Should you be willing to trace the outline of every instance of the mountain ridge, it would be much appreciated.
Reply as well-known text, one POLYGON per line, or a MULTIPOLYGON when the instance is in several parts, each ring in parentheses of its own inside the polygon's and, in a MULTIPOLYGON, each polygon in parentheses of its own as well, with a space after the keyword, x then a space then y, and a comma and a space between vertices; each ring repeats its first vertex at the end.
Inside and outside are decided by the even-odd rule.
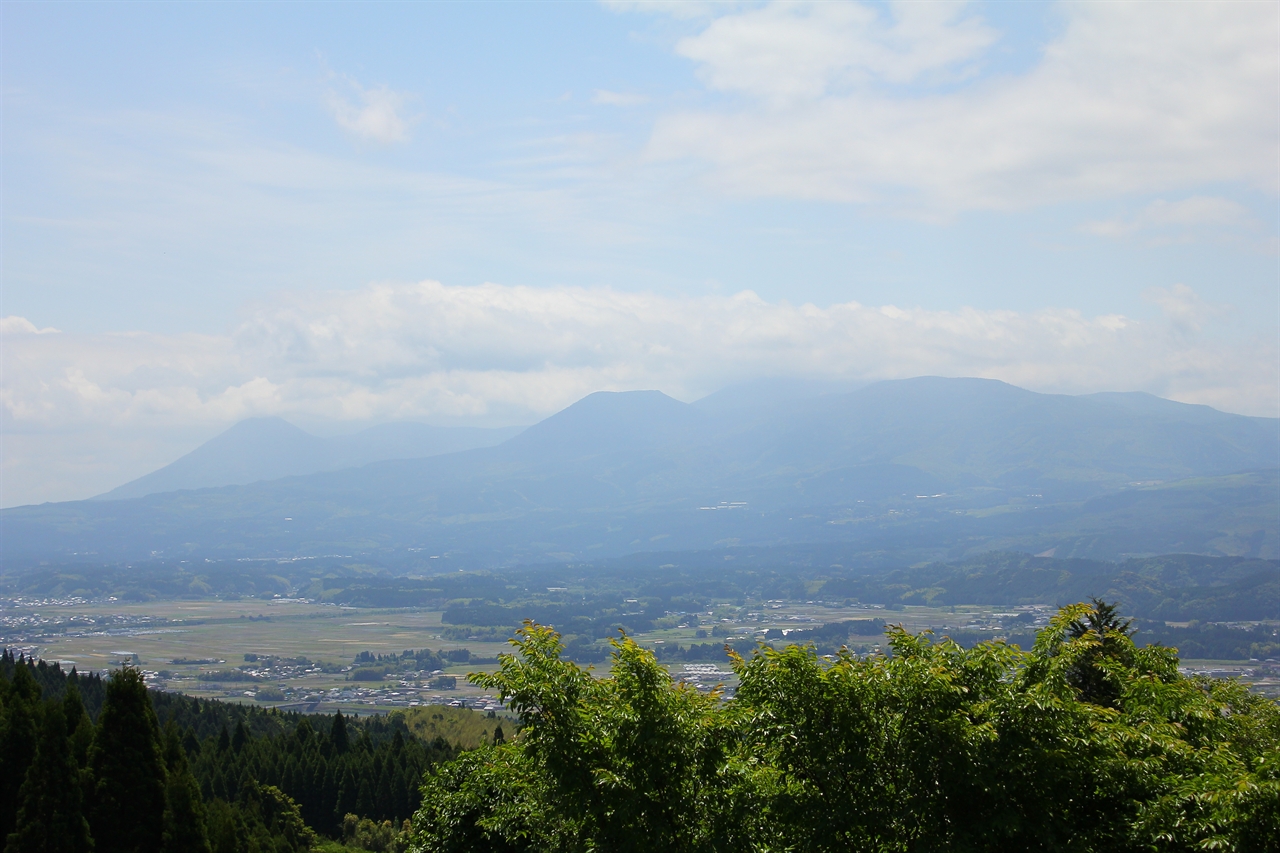
POLYGON ((464 427, 441 427, 405 422, 377 425, 346 436, 317 437, 279 417, 262 417, 243 420, 166 466, 94 497, 89 500, 117 500, 144 497, 150 494, 237 485, 354 467, 385 460, 419 458, 498 444, 520 433, 521 427, 488 429, 464 427))
POLYGON ((697 548, 728 541, 757 544, 850 538, 887 553, 908 550, 919 559, 962 557, 968 548, 1012 547, 1107 558, 1180 550, 1277 557, 1276 420, 1233 415, 1145 397, 1043 395, 994 381, 925 377, 870 385, 850 392, 753 406, 749 395, 738 404, 708 411, 654 391, 594 393, 503 444, 420 459, 376 462, 357 468, 124 501, 63 504, 3 511, 6 560, 73 553, 267 555, 454 552, 499 565, 569 554, 616 554, 655 547, 697 548))

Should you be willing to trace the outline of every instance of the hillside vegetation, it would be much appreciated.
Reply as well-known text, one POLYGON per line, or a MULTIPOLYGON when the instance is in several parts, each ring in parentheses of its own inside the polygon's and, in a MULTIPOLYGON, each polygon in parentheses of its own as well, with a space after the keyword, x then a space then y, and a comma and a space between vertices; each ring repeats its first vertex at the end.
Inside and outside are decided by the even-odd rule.
POLYGON ((1109 851, 1276 850, 1280 839, 1280 707, 1234 683, 1181 677, 1169 649, 1135 646, 1109 605, 1064 607, 1027 653, 994 641, 970 649, 890 630, 888 656, 820 658, 812 648, 767 649, 734 662, 741 685, 730 699, 675 685, 649 652, 625 638, 615 642, 611 675, 598 680, 564 657, 559 635, 530 623, 500 670, 474 679, 499 690, 523 722, 519 740, 472 751, 432 770, 414 824, 415 849, 426 851, 849 851, 1109 851))
POLYGON ((479 731, 493 732, 500 723, 464 709, 447 709, 449 724, 429 739, 416 736, 400 715, 366 718, 284 713, 146 690, 137 670, 118 670, 108 679, 63 672, 58 666, 15 658, 6 651, 0 659, 0 836, 7 839, 6 853, 89 850, 91 840, 96 851, 176 851, 302 853, 329 838, 402 838, 404 821, 420 806, 420 782, 428 766, 456 755, 460 746, 475 746, 479 731), (463 735, 465 745, 446 740, 449 731, 463 735))

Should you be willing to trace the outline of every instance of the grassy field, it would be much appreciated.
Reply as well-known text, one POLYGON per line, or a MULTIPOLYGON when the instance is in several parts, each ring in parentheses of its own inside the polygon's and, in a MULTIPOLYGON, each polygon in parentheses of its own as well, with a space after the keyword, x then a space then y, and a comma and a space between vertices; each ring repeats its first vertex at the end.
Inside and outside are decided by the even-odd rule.
POLYGON ((6 623, 24 619, 27 625, 5 626, 4 645, 27 650, 47 659, 73 663, 82 670, 103 670, 128 661, 151 673, 150 681, 194 695, 238 699, 266 685, 286 688, 292 700, 336 689, 370 691, 401 696, 353 696, 321 701, 325 708, 377 704, 377 698, 398 700, 394 704, 479 697, 482 692, 465 683, 465 674, 476 667, 459 664, 444 671, 457 677, 458 689, 447 691, 385 683, 354 684, 341 669, 350 665, 360 651, 384 654, 411 649, 454 649, 468 646, 474 654, 491 658, 506 647, 500 643, 461 643, 440 638, 440 611, 355 609, 293 601, 288 602, 199 600, 195 601, 155 601, 144 603, 43 604, 20 609, 26 612, 6 614, 6 623), (224 680, 202 680, 199 676, 235 670, 246 663, 245 655, 290 659, 307 658, 320 667, 289 667, 283 677, 231 683, 224 680))

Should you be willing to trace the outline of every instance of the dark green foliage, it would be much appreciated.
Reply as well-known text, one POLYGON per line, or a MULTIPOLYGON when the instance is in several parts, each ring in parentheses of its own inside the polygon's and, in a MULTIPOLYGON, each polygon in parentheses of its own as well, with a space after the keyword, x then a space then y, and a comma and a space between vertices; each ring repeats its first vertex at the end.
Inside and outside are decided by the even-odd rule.
POLYGON ((78 683, 79 679, 71 676, 67 681, 62 700, 62 708, 70 741, 70 748, 79 769, 84 769, 88 763, 88 756, 94 733, 93 725, 81 699, 78 683))
POLYGON ((611 676, 599 681, 565 658, 555 631, 529 623, 515 641, 520 654, 504 657, 498 672, 474 677, 499 691, 522 720, 520 738, 469 752, 431 772, 414 822, 416 847, 422 851, 647 850, 682 851, 1108 851, 1277 850, 1280 837, 1280 707, 1235 683, 1182 677, 1174 653, 1163 647, 1137 647, 1110 606, 1099 602, 1064 607, 1027 652, 998 641, 970 648, 890 629, 888 655, 819 657, 814 646, 765 647, 733 662, 741 684, 726 702, 673 683, 651 654, 626 638, 615 642, 611 676))
POLYGON ((249 730, 242 719, 237 723, 234 734, 231 739, 231 749, 238 754, 250 740, 249 730))
POLYGON ((335 713, 334 719, 330 731, 330 740, 333 746, 333 750, 338 754, 345 754, 349 748, 348 736, 345 721, 340 711, 335 713))
POLYGON ((95 782, 91 825, 94 839, 99 849, 127 853, 150 853, 161 850, 165 804, 165 770, 160 747, 158 722, 140 672, 127 667, 114 672, 108 681, 106 699, 100 714, 89 758, 95 782))
POLYGON ((218 798, 209 805, 208 816, 209 838, 211 853, 241 853, 245 851, 261 851, 267 853, 307 853, 315 843, 316 835, 303 821, 296 803, 277 788, 251 782, 245 786, 234 804, 218 798))
POLYGON ((209 844, 206 834, 205 812, 199 788, 189 769, 187 757, 176 725, 172 720, 165 726, 164 739, 164 757, 167 777, 166 784, 163 840, 165 853, 209 853, 209 844))
POLYGON ((1132 632, 1131 620, 1121 620, 1114 606, 1095 598, 1090 608, 1071 622, 1068 627, 1068 634, 1082 651, 1066 672, 1066 682, 1074 687, 1083 701, 1109 707, 1117 707, 1123 690, 1123 667, 1132 670, 1137 650, 1128 638, 1132 632))
POLYGON ((1263 624, 1246 627, 1211 624, 1192 623, 1184 627, 1172 627, 1160 622, 1135 620, 1138 638, 1145 643, 1154 643, 1177 648, 1182 659, 1240 660, 1280 658, 1280 626, 1263 624))
MULTIPOLYGON (((411 735, 401 719, 376 717, 360 721, 343 716, 309 718, 257 709, 243 721, 248 731, 269 730, 269 726, 255 719, 258 715, 277 722, 280 731, 248 738, 238 753, 228 737, 224 748, 212 733, 201 741, 191 758, 192 771, 207 803, 216 797, 235 802, 241 793, 241 779, 249 779, 276 787, 295 800, 306 823, 323 834, 337 833, 343 815, 360 809, 361 781, 369 780, 361 815, 377 821, 402 821, 418 807, 420 800, 418 785, 426 768, 435 761, 451 758, 456 751, 445 743, 427 744, 411 735)), ((218 713, 223 705, 203 702, 204 713, 218 713)), ((214 829, 210 823, 210 841, 214 841, 214 829)))
POLYGON ((259 849, 273 850, 277 853, 307 853, 317 837, 302 819, 297 803, 274 786, 260 785, 255 782, 248 785, 242 790, 237 806, 248 834, 252 841, 250 847, 255 846, 259 849))
POLYGON ((74 668, 68 673, 64 673, 58 663, 50 664, 44 661, 27 660, 21 657, 16 659, 7 648, 0 655, 0 680, 13 681, 18 665, 26 665, 27 672, 39 687, 44 699, 57 699, 62 697, 65 690, 74 685, 80 696, 81 703, 92 719, 96 718, 105 697, 105 684, 101 677, 94 672, 87 675, 78 674, 74 668))
POLYGON ((469 650, 465 648, 439 651, 424 648, 419 650, 405 650, 401 653, 377 654, 367 651, 359 652, 352 662, 357 665, 383 665, 388 667, 388 671, 399 669, 434 670, 443 668, 451 663, 468 662, 473 657, 469 650))
POLYGON ((87 853, 93 846, 90 840, 89 826, 82 809, 79 769, 68 736, 65 713, 59 703, 48 701, 41 708, 40 732, 34 756, 21 787, 15 831, 8 838, 6 853, 87 853))
POLYGON ((381 681, 393 670, 385 666, 366 666, 357 668, 351 672, 348 678, 352 681, 381 681))
POLYGON ((12 673, 12 677, 0 683, 4 689, 0 691, 0 814, 0 835, 6 838, 15 830, 19 803, 19 792, 35 754, 36 742, 36 708, 42 691, 24 661, 14 665, 12 655, 6 651, 3 659, 12 673))
MULTIPOLYGON (((96 732, 79 698, 78 685, 95 682, 24 660, 16 661, 5 651, 8 667, 0 670, 0 727, 22 736, 0 740, 0 754, 4 760, 0 782, 13 787, 13 795, 0 803, 9 807, 10 827, 24 831, 16 850, 39 849, 51 823, 40 816, 71 814, 82 799, 100 853, 105 850, 221 851, 306 849, 314 827, 331 834, 339 833, 342 816, 356 809, 380 828, 389 821, 398 826, 420 806, 419 782, 430 763, 455 756, 457 750, 442 741, 428 744, 411 735, 402 718, 308 718, 301 715, 146 691, 135 670, 114 673, 96 732), (49 725, 58 726, 62 736, 48 746, 49 725), (19 827, 17 807, 31 800, 24 817, 19 827), (158 737, 157 720, 164 722, 164 737, 158 737), (25 778, 35 780, 18 793, 25 778), (78 721, 71 731, 66 719, 78 721)), ((76 849, 74 820, 69 818, 56 823, 73 842, 56 841, 55 849, 76 849)))

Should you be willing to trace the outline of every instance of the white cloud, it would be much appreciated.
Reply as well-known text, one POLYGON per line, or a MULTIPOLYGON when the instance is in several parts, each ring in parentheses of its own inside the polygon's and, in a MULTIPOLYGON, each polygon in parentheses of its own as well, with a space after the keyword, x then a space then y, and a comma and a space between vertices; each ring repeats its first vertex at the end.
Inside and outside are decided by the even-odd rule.
POLYGON ((687 20, 713 17, 746 4, 735 0, 601 0, 603 5, 617 12, 639 12, 664 14, 680 20, 687 20))
POLYGON ((676 52, 701 64, 701 74, 713 88, 741 92, 780 102, 814 98, 875 79, 896 83, 910 83, 925 74, 974 58, 996 40, 996 32, 974 17, 964 17, 964 3, 900 2, 894 4, 894 20, 890 22, 870 6, 859 3, 779 3, 715 20, 702 34, 680 41, 676 52))
POLYGON ((1174 330, 1184 333, 1199 333, 1210 320, 1229 311, 1229 306, 1212 304, 1204 300, 1190 287, 1179 282, 1170 288, 1151 287, 1144 291, 1143 298, 1159 307, 1174 330))
POLYGON ((1141 232, 1214 228, 1237 226, 1250 222, 1252 218, 1247 208, 1240 204, 1225 198, 1204 196, 1194 196, 1173 202, 1160 199, 1153 201, 1132 218, 1094 221, 1085 224, 1082 230, 1098 236, 1116 238, 1127 237, 1141 232))
POLYGON ((1280 133, 1280 56, 1275 40, 1280 4, 1224 3, 1068 3, 1058 7, 1066 26, 1032 69, 1019 75, 979 76, 942 88, 928 85, 930 72, 964 71, 991 41, 991 30, 953 5, 896 3, 891 24, 862 4, 778 4, 717 18, 676 49, 697 62, 709 86, 746 95, 747 106, 694 110, 666 115, 656 125, 646 153, 651 160, 688 159, 708 166, 708 180, 735 194, 883 203, 941 215, 967 209, 1016 209, 1043 203, 1168 191, 1231 181, 1273 192, 1279 189, 1275 140, 1280 133))
POLYGON ((599 89, 595 89, 592 96, 592 102, 599 105, 620 106, 632 106, 646 103, 651 99, 647 95, 635 93, 622 93, 599 89))
POLYGON ((344 419, 392 418, 528 420, 548 414, 596 389, 656 387, 689 400, 729 383, 764 375, 875 379, 930 374, 990 376, 1032 388, 1073 392, 1136 388, 1191 401, 1207 392, 1239 412, 1276 413, 1275 358, 1259 356, 1258 345, 1185 338, 1216 311, 1183 285, 1147 294, 1167 313, 1166 322, 1141 322, 1116 315, 1088 317, 1067 308, 1025 313, 968 309, 941 311, 844 303, 824 307, 766 302, 751 292, 694 298, 596 289, 483 286, 453 287, 430 281, 405 285, 372 285, 356 291, 288 295, 255 310, 227 336, 126 334, 5 337, 4 419, 15 428, 87 423, 226 423, 249 415, 295 413, 344 419), (1166 366, 1175 357, 1182 366, 1173 374, 1166 366))
POLYGON ((346 80, 349 96, 332 90, 328 93, 327 102, 333 116, 340 126, 360 138, 385 143, 404 142, 408 140, 408 121, 400 114, 407 101, 406 95, 394 91, 384 86, 376 88, 365 88, 354 81, 346 80))
POLYGON ((27 319, 19 316, 8 316, 0 318, 0 335, 23 334, 45 334, 58 333, 60 330, 50 327, 41 329, 37 327, 27 319))

